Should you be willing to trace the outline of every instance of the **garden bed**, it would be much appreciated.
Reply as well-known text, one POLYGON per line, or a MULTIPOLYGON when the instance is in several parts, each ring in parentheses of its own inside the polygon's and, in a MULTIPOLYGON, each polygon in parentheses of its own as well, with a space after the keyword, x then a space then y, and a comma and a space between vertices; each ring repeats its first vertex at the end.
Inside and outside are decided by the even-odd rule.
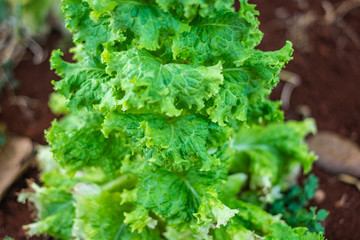
MULTIPOLYGON (((260 5, 256 8, 260 11, 261 30, 266 34, 260 48, 264 50, 273 50, 278 49, 284 45, 286 38, 292 40, 295 44, 294 60, 288 64, 287 71, 300 75, 301 83, 292 93, 289 107, 285 110, 287 119, 301 119, 303 115, 310 115, 316 119, 319 130, 331 130, 350 138, 360 145, 360 98, 357 92, 360 87, 360 70, 356 65, 360 59, 360 49, 355 37, 360 33, 360 8, 352 10, 340 20, 346 24, 336 22, 329 24, 325 24, 319 20, 313 20, 314 15, 319 19, 326 14, 321 1, 301 1, 285 0, 261 1, 251 1, 260 5), (297 32, 290 32, 289 27, 300 21, 311 21, 306 28, 298 26, 297 32), (296 15, 297 21, 292 22, 296 15)), ((52 88, 50 81, 57 78, 50 68, 48 61, 36 66, 32 64, 30 52, 24 61, 20 63, 15 72, 15 76, 18 80, 20 85, 19 89, 15 91, 15 96, 20 97, 15 102, 11 92, 5 91, 1 94, 0 102, 2 111, 0 117, 1 121, 6 124, 8 132, 18 135, 30 137, 33 141, 44 144, 43 130, 49 127, 51 120, 55 117, 49 110, 46 103, 52 88)), ((322 201, 313 201, 314 205, 329 210, 330 214, 325 223, 325 234, 328 240, 345 239, 360 239, 360 193, 355 187, 339 182, 335 176, 329 174, 315 166, 312 172, 321 179, 319 185, 324 194, 322 201)), ((8 234, 16 240, 27 239, 20 226, 31 222, 31 213, 25 205, 17 203, 15 193, 26 186, 26 179, 31 178, 37 179, 38 171, 31 168, 19 181, 14 184, 0 204, 0 240, 8 234)), ((48 53, 55 47, 60 35, 54 31, 44 48, 48 53)), ((284 86, 284 81, 274 90, 273 98, 279 98, 284 86)), ((332 6, 338 7, 343 1, 331 1, 332 6)), ((34 239, 46 239, 44 238, 30 238, 34 239)))

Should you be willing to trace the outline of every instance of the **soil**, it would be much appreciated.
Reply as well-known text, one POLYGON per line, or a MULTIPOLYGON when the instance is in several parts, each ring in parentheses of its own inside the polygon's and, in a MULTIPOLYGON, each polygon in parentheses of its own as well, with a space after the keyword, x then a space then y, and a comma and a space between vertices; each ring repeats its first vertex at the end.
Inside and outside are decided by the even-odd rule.
MULTIPOLYGON (((307 106, 311 111, 311 116, 316 119, 319 130, 332 130, 352 139, 360 145, 360 99, 358 91, 360 84, 359 80, 360 70, 358 65, 360 58, 360 8, 352 9, 341 21, 348 27, 339 27, 340 23, 327 25, 317 23, 310 25, 306 31, 296 30, 297 35, 291 33, 293 25, 290 20, 280 20, 275 15, 282 15, 278 12, 284 12, 291 16, 300 16, 311 11, 320 19, 325 13, 322 7, 322 1, 309 1, 282 0, 262 1, 258 0, 253 2, 258 4, 257 8, 260 12, 260 28, 264 33, 264 38, 259 48, 265 50, 276 50, 283 46, 288 39, 294 42, 294 60, 289 63, 286 69, 299 75, 302 81, 301 85, 294 90, 291 96, 291 107, 286 112, 286 118, 299 119, 299 106, 307 106), (299 10, 298 2, 308 2, 309 9, 299 10), (299 38, 306 39, 307 36, 309 42, 304 46, 304 40, 297 44, 299 38), (350 35, 358 36, 352 40, 350 35), (352 31, 352 34, 347 34, 346 31, 352 31)), ((346 1, 334 0, 330 3, 335 7, 346 1)), ((275 96, 282 90, 280 85, 275 91, 275 96)))
POLYGON ((6 236, 10 236, 14 238, 14 240, 23 240, 27 239, 34 240, 44 240, 49 238, 41 237, 37 237, 27 238, 25 233, 22 228, 23 225, 31 223, 35 217, 35 213, 29 210, 28 206, 17 202, 17 193, 21 191, 22 189, 27 188, 27 179, 38 179, 38 169, 32 168, 27 171, 23 176, 23 177, 16 182, 9 191, 0 204, 0 239, 2 239, 6 236))
POLYGON ((14 91, 10 88, 4 89, 0 97, 1 115, 1 122, 6 123, 6 128, 11 133, 31 138, 32 140, 41 144, 46 144, 44 137, 44 130, 48 128, 51 122, 55 117, 48 108, 47 103, 49 98, 49 94, 53 91, 52 80, 59 80, 58 76, 52 71, 50 69, 49 57, 52 50, 57 47, 58 40, 60 39, 60 34, 57 32, 53 32, 45 45, 43 49, 48 55, 47 59, 38 65, 34 65, 32 59, 33 55, 29 52, 27 52, 23 61, 15 68, 14 76, 20 86, 14 91))
MULTIPOLYGON (((3 90, 0 97, 0 104, 1 108, 0 117, 0 122, 5 124, 6 128, 6 132, 16 135, 25 136, 40 144, 46 144, 44 137, 44 130, 48 128, 51 122, 56 116, 52 114, 47 104, 50 93, 53 91, 51 81, 60 79, 50 70, 49 57, 52 49, 57 48, 60 37, 60 33, 53 31, 47 41, 42 48, 48 55, 47 59, 39 65, 34 65, 32 61, 32 55, 30 52, 26 53, 24 60, 19 64, 15 70, 14 75, 19 85, 17 89, 13 90, 9 88, 3 90)), ((27 187, 26 179, 38 179, 39 172, 36 168, 32 168, 25 173, 22 178, 15 182, 4 198, 0 203, 0 240, 6 236, 10 236, 17 240, 31 239, 30 240, 50 239, 45 237, 37 237, 27 238, 21 227, 34 221, 34 215, 26 205, 17 202, 17 194, 22 189, 27 187)), ((64 57, 69 60, 69 54, 64 57)))
MULTIPOLYGON (((291 40, 294 44, 294 59, 287 66, 286 70, 295 73, 301 77, 301 84, 291 93, 290 107, 284 111, 287 119, 301 119, 304 114, 315 118, 319 130, 331 130, 351 139, 360 145, 360 99, 358 91, 360 87, 360 69, 358 65, 360 58, 360 45, 357 41, 360 36, 360 8, 353 9, 336 23, 325 25, 320 22, 325 13, 321 3, 326 1, 296 0, 277 0, 267 1, 253 0, 252 3, 258 4, 260 27, 264 34, 264 38, 259 48, 265 50, 276 50, 283 46, 286 40, 291 40), (313 12, 320 20, 308 26, 306 30, 299 28, 294 31, 295 23, 301 21, 301 16, 309 13, 313 12), (292 15, 297 17, 297 22, 291 22, 292 15), (293 32, 298 31, 296 36, 293 32)), ((360 240, 360 191, 353 186, 339 182, 336 177, 329 174, 314 165, 313 173, 320 179, 319 188, 325 195, 323 201, 313 204, 330 212, 324 223, 326 238, 330 240, 360 240)), ((281 82, 273 92, 273 98, 278 100, 285 82, 281 82)), ((346 1, 333 0, 328 2, 336 8, 346 1)))
MULTIPOLYGON (((264 38, 259 48, 265 50, 277 50, 285 44, 285 40, 290 39, 295 43, 294 60, 288 64, 287 70, 300 76, 301 84, 292 92, 290 100, 290 107, 285 109, 286 119, 300 119, 305 115, 316 119, 319 130, 332 130, 360 144, 360 98, 358 92, 360 88, 360 69, 356 66, 360 59, 360 42, 356 36, 360 34, 360 8, 351 10, 342 18, 331 24, 324 24, 322 20, 325 13, 322 3, 326 1, 296 0, 275 0, 269 1, 251 0, 258 5, 257 9, 260 13, 261 30, 265 33, 264 38), (318 19, 305 27, 296 25, 305 19, 311 22, 314 15, 318 19)), ((55 117, 49 110, 46 103, 52 88, 50 81, 57 78, 49 69, 48 61, 36 66, 32 64, 31 55, 26 59, 15 69, 15 76, 19 79, 20 87, 14 92, 18 96, 28 96, 33 104, 29 107, 19 107, 19 105, 11 105, 8 99, 10 92, 3 93, 0 99, 2 111, 0 116, 1 122, 5 122, 9 132, 28 137, 44 145, 43 130, 49 127, 51 120, 55 117)), ((330 240, 360 240, 360 192, 354 187, 338 181, 336 177, 325 172, 315 165, 312 173, 319 177, 319 187, 322 197, 311 204, 331 211, 324 223, 326 238, 330 240)), ((21 226, 32 221, 30 212, 26 206, 16 202, 15 193, 26 186, 25 179, 37 177, 38 173, 37 169, 30 169, 9 191, 7 195, 0 204, 0 239, 7 235, 11 236, 16 240, 22 240, 26 238, 21 226)), ((59 33, 53 33, 44 48, 49 52, 54 48, 59 37, 59 33)), ((279 99, 285 83, 281 82, 274 90, 272 98, 279 99)), ((336 8, 346 1, 332 0, 328 2, 336 8)), ((45 237, 29 239, 46 239, 45 237)))

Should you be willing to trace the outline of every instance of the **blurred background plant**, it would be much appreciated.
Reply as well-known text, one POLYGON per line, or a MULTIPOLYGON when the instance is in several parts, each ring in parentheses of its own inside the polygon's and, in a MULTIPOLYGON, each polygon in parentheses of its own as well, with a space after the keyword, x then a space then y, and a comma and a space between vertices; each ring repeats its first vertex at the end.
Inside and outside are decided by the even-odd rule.
POLYGON ((7 85, 12 89, 16 87, 16 82, 12 73, 14 69, 17 65, 24 57, 27 49, 33 53, 33 60, 34 64, 38 64, 46 59, 46 55, 40 45, 41 41, 45 40, 50 31, 53 27, 60 28, 62 20, 60 12, 60 1, 56 0, 0 0, 0 89, 7 85))
POLYGON ((310 201, 314 199, 316 190, 318 189, 318 183, 319 179, 314 175, 310 174, 303 182, 302 186, 295 184, 290 187, 287 191, 283 193, 283 197, 278 199, 271 204, 269 208, 270 213, 275 214, 273 215, 281 214, 282 218, 292 227, 300 227, 298 226, 306 227, 312 232, 324 232, 324 229, 321 223, 328 215, 328 211, 311 206, 310 201), (309 209, 307 207, 310 205, 309 209))
MULTIPOLYGON (((22 96, 16 96, 14 89, 17 88, 18 83, 13 73, 19 63, 28 56, 32 57, 32 60, 35 65, 42 63, 47 58, 48 52, 42 48, 42 44, 46 41, 52 30, 56 29, 57 31, 61 32, 63 37, 69 35, 65 29, 61 12, 61 0, 0 0, 0 96, 5 87, 8 93, 7 95, 17 102, 20 101, 30 104, 32 100, 22 96), (26 54, 30 52, 30 55, 26 54)), ((0 148, 6 141, 5 133, 6 125, 0 126, 0 148)))

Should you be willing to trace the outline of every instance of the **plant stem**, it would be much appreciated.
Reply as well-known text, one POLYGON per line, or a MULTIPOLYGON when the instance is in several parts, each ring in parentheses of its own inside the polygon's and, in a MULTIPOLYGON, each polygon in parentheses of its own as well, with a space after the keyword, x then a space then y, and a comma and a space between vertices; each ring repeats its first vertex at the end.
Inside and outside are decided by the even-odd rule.
POLYGON ((126 175, 121 175, 121 176, 109 182, 101 187, 104 191, 120 190, 124 188, 130 188, 134 187, 136 182, 136 178, 135 177, 131 175, 125 174, 126 175))

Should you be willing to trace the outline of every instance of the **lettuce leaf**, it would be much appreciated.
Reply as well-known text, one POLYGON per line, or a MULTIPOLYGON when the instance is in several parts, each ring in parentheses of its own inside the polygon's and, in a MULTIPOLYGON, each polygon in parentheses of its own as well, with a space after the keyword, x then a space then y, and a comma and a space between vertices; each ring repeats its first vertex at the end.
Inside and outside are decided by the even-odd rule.
POLYGON ((296 240, 323 240, 324 238, 321 233, 310 233, 307 229, 302 227, 292 228, 280 219, 280 216, 274 216, 268 213, 259 207, 247 202, 237 200, 230 203, 231 206, 239 209, 238 213, 226 227, 214 230, 215 239, 257 239, 262 238, 268 240, 289 240, 287 239, 296 240))
POLYGON ((222 12, 211 18, 204 18, 200 17, 193 19, 192 24, 191 31, 186 31, 184 32, 174 39, 172 49, 175 59, 178 58, 186 60, 190 59, 195 65, 204 65, 215 64, 220 61, 231 64, 235 61, 242 61, 250 57, 254 46, 260 43, 263 34, 258 30, 249 37, 250 28, 253 28, 252 23, 245 18, 239 18, 239 13, 229 12, 222 12), (246 38, 251 38, 253 41, 258 40, 256 44, 249 45, 246 38))
POLYGON ((171 10, 177 13, 180 18, 182 14, 188 19, 192 19, 198 14, 203 17, 212 16, 220 12, 225 11, 234 11, 231 6, 234 3, 230 0, 179 0, 156 0, 156 2, 161 8, 163 11, 167 12, 171 10))
POLYGON ((145 239, 153 239, 151 240, 161 239, 158 231, 148 227, 140 233, 131 231, 130 227, 124 222, 124 213, 132 209, 132 205, 121 205, 118 200, 121 199, 121 193, 117 191, 106 191, 97 185, 91 184, 80 184, 75 189, 74 197, 75 199, 76 215, 73 228, 73 236, 78 239, 84 239, 88 240, 97 239, 101 240, 116 239, 126 239, 130 240, 145 239))
POLYGON ((284 181, 292 171, 300 163, 303 167, 305 172, 309 171, 315 158, 314 153, 309 153, 307 145, 303 139, 307 134, 316 132, 316 128, 314 122, 309 119, 300 123, 292 121, 285 123, 278 123, 270 124, 265 127, 254 126, 250 128, 243 128, 238 131, 232 140, 230 147, 235 150, 231 164, 230 172, 242 172, 250 174, 249 184, 250 190, 257 190, 262 189, 263 193, 269 193, 273 186, 280 184, 287 184, 284 181))
POLYGON ((225 169, 217 169, 213 171, 206 171, 200 172, 195 169, 191 169, 185 172, 177 174, 173 172, 156 169, 156 170, 144 168, 128 167, 129 171, 134 173, 141 172, 144 177, 140 177, 137 190, 137 209, 131 214, 137 214, 141 209, 155 213, 159 217, 167 220, 168 224, 173 225, 190 228, 197 233, 203 228, 209 228, 215 222, 217 223, 215 228, 225 224, 237 211, 229 208, 218 199, 218 190, 220 189, 221 181, 225 178, 226 174, 225 169))
POLYGON ((130 141, 130 148, 134 151, 142 151, 148 163, 163 167, 166 169, 173 169, 179 171, 186 170, 195 165, 201 166, 201 170, 209 170, 214 166, 218 166, 220 161, 214 153, 222 147, 217 141, 220 139, 227 139, 229 133, 226 129, 220 128, 216 125, 203 119, 193 115, 181 117, 170 122, 161 117, 150 115, 138 115, 113 113, 108 115, 103 124, 103 131, 106 136, 113 134, 118 136, 119 133, 130 141))
POLYGON ((125 144, 124 140, 115 136, 115 134, 111 134, 106 137, 102 134, 101 124, 103 121, 103 117, 96 113, 84 110, 75 115, 76 114, 68 116, 60 122, 54 120, 52 124, 52 128, 46 132, 46 138, 52 147, 52 152, 59 163, 68 173, 73 173, 85 167, 92 166, 98 166, 100 167, 109 174, 115 174, 119 169, 121 165, 121 161, 126 155, 130 153, 125 144))
POLYGON ((216 94, 223 81, 222 68, 221 64, 208 67, 194 67, 190 65, 170 63, 164 64, 146 51, 140 51, 136 49, 129 49, 128 51, 113 53, 103 52, 103 61, 107 63, 107 72, 116 77, 112 82, 114 87, 124 91, 124 95, 122 99, 117 99, 118 104, 122 106, 123 111, 149 112, 154 110, 169 117, 178 116, 185 110, 189 109, 194 111, 202 109, 205 101, 216 94))
POLYGON ((72 226, 74 221, 75 211, 73 204, 74 203, 72 194, 65 190, 60 188, 51 186, 47 187, 41 187, 34 183, 30 187, 36 192, 28 192, 19 196, 21 202, 27 200, 33 203, 36 208, 38 221, 30 224, 25 227, 29 236, 44 234, 48 234, 59 239, 71 239, 72 226))

